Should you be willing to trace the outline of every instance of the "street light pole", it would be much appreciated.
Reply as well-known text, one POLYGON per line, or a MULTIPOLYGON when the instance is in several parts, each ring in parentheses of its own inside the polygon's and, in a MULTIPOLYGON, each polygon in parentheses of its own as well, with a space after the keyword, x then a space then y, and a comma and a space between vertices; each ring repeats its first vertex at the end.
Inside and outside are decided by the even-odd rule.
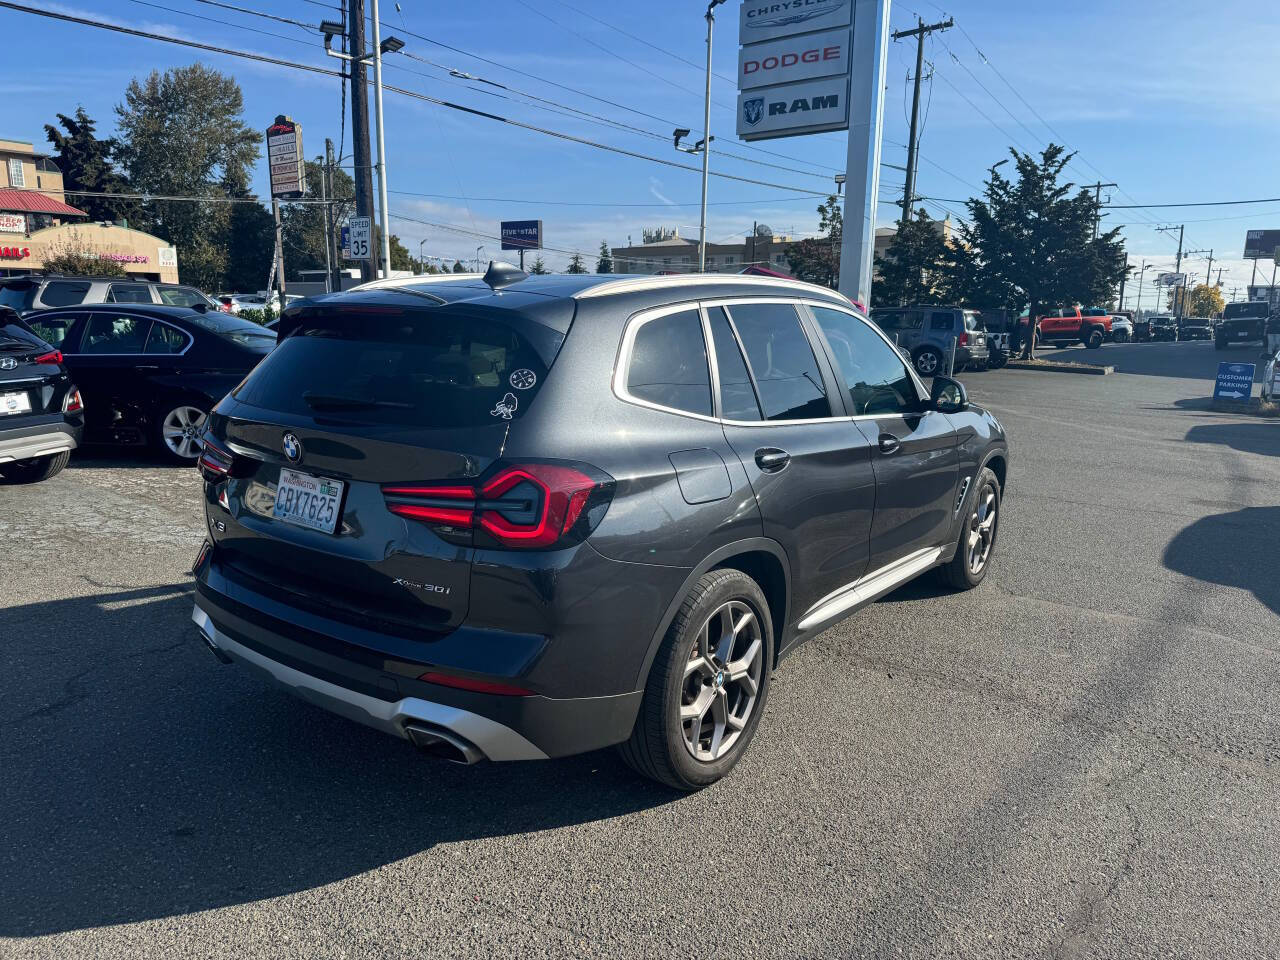
POLYGON ((480 255, 484 248, 484 245, 481 245, 476 248, 476 256, 475 261, 476 267, 475 269, 477 273, 480 272, 480 264, 481 262, 480 255))
POLYGON ((425 261, 423 248, 425 244, 425 237, 420 241, 419 248, 419 269, 421 272, 425 272, 425 261))
POLYGON ((709 173, 711 94, 712 64, 712 44, 714 21, 714 8, 726 0, 711 0, 706 11, 705 18, 707 22, 705 95, 704 100, 704 138, 702 148, 702 180, 699 249, 699 272, 706 273, 706 263, 707 200, 709 173))
POLYGON ((380 33, 379 0, 372 0, 372 14, 375 82, 375 113, 378 154, 377 168, 379 183, 379 195, 380 217, 382 229, 382 246, 384 277, 389 278, 391 267, 390 244, 390 233, 388 217, 388 198, 384 127, 382 65, 382 47, 380 33))

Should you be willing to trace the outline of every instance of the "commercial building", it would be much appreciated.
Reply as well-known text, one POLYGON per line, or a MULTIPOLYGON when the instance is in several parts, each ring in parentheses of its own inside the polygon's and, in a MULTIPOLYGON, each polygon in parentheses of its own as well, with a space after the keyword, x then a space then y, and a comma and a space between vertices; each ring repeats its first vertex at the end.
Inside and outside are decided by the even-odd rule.
MULTIPOLYGON (((653 231, 649 236, 658 238, 639 245, 611 248, 615 273, 646 274, 697 272, 698 263, 698 240, 681 237, 676 229, 653 231)), ((707 272, 737 273, 750 266, 760 267, 791 276, 788 254, 799 241, 787 236, 761 235, 744 238, 743 242, 729 244, 707 243, 707 272)), ((897 232, 897 227, 879 227, 875 235, 875 255, 883 257, 897 232)), ((945 240, 952 236, 950 218, 933 222, 945 240)))
POLYGON ((38 153, 30 142, 0 139, 0 277, 44 273, 46 260, 72 251, 118 264, 132 278, 176 283, 179 279, 176 249, 160 238, 120 224, 88 222, 87 214, 66 202, 63 175, 51 157, 38 153))

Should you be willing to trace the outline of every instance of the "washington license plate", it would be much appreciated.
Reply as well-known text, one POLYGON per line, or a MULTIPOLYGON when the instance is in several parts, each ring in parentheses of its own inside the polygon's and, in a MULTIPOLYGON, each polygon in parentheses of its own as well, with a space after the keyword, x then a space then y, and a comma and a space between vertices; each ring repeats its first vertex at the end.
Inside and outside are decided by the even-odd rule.
POLYGON ((340 481, 318 477, 288 469, 281 469, 273 511, 273 517, 289 523, 327 533, 333 533, 339 518, 344 484, 340 481))

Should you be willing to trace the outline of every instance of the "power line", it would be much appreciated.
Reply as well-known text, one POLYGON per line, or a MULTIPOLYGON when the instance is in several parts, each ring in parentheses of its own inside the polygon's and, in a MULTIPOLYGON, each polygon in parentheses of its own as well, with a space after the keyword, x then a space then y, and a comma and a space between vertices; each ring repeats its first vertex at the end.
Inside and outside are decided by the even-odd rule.
POLYGON ((1227 206, 1272 203, 1280 203, 1280 197, 1251 200, 1204 201, 1190 202, 1120 205, 1110 204, 1104 205, 1102 209, 1148 209, 1196 207, 1227 206))
MULTIPOLYGON (((263 55, 136 29, 81 17, 0 0, 0 7, 44 17, 143 38, 332 77, 341 77, 339 71, 263 55)), ((384 84, 383 89, 438 106, 563 140, 689 172, 701 173, 699 168, 671 160, 647 155, 639 152, 516 120, 496 114, 433 97, 410 89, 384 84)), ((711 171, 711 175, 719 178, 819 197, 826 197, 829 192, 768 182, 719 171, 711 171)))

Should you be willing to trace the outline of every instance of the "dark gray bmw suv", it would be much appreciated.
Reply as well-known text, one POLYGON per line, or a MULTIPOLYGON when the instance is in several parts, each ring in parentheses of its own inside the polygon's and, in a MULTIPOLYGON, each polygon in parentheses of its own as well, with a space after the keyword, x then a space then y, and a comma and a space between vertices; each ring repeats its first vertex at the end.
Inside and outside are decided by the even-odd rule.
POLYGON ((555 757, 615 745, 638 771, 684 790, 711 784, 732 769, 757 729, 778 659, 865 604, 934 567, 957 588, 975 587, 990 568, 1008 459, 1004 430, 952 380, 937 378, 930 393, 881 333, 834 291, 797 282, 745 276, 539 276, 495 263, 485 277, 430 280, 318 298, 286 310, 278 347, 209 415, 201 460, 209 537, 196 561, 195 623, 218 658, 255 666, 311 702, 411 741, 425 751, 463 762, 555 757))

